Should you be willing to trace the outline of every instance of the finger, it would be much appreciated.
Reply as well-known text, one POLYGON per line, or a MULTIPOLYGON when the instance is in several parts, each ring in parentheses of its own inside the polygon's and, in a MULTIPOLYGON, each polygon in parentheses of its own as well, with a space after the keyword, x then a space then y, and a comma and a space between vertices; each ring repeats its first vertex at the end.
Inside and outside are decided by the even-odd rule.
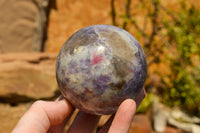
POLYGON ((71 104, 67 101, 63 99, 63 100, 56 102, 49 102, 41 101, 36 101, 24 115, 20 120, 17 125, 15 129, 14 128, 13 133, 30 132, 35 132, 46 133, 51 125, 58 125, 62 123, 66 118, 66 117, 70 115, 73 110, 74 110, 71 104))
POLYGON ((130 125, 132 121, 134 115, 136 111, 136 105, 135 101, 131 100, 133 99, 128 99, 123 102, 122 103, 119 107, 117 111, 113 121, 109 130, 109 133, 124 133, 128 132, 130 125))
MULTIPOLYGON (((63 132, 63 130, 66 124, 70 118, 73 113, 72 113, 66 118, 65 119, 61 124, 60 124, 52 126, 50 128, 48 131, 48 133, 59 133, 63 132)), ((65 99, 63 95, 61 95, 54 101, 57 102, 58 102, 64 99, 65 99)))
MULTIPOLYGON (((71 115, 67 117, 61 124, 53 126, 52 125, 48 131, 48 133, 62 133, 64 129, 66 124, 67 124, 68 121, 71 116, 71 115)), ((72 113, 71 112, 71 114, 72 114, 72 113)))
POLYGON ((143 89, 140 93, 136 98, 135 100, 137 107, 138 108, 142 101, 145 97, 146 93, 145 89, 143 87, 143 89))
POLYGON ((85 113, 80 111, 77 115, 71 126, 68 131, 68 133, 93 133, 97 126, 98 122, 100 118, 100 116, 89 114, 85 113))

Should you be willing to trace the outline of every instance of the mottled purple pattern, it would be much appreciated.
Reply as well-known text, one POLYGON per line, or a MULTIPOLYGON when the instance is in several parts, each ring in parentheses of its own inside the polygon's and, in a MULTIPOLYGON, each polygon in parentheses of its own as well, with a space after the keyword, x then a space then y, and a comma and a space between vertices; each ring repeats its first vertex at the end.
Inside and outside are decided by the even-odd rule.
POLYGON ((97 77, 97 81, 101 84, 108 84, 110 81, 110 76, 108 75, 99 75, 101 76, 97 77))
POLYGON ((57 59, 56 70, 56 76, 58 84, 62 93, 73 105, 81 110, 89 113, 98 115, 114 113, 117 109, 120 103, 124 100, 128 98, 135 99, 142 89, 145 82, 147 71, 147 66, 145 56, 141 46, 135 38, 130 34, 124 30, 113 26, 107 25, 95 25, 84 28, 78 31, 74 34, 66 41, 61 49, 57 59))

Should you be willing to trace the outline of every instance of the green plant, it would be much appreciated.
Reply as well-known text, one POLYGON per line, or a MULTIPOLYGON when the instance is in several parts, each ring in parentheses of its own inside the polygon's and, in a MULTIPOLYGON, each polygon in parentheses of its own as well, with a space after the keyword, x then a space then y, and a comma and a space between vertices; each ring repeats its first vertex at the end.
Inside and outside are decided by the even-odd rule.
POLYGON ((170 60, 170 67, 172 74, 167 76, 171 81, 171 85, 167 84, 164 89, 163 93, 165 99, 163 99, 168 105, 173 106, 179 106, 188 112, 200 116, 200 69, 199 65, 200 59, 200 46, 199 42, 200 26, 200 11, 193 6, 187 7, 185 2, 181 2, 181 9, 177 15, 177 21, 172 23, 167 22, 163 22, 167 30, 166 36, 168 37, 169 43, 175 46, 174 49, 176 49, 176 53, 170 60))
MULTIPOLYGON (((173 8, 169 8, 164 4, 164 0, 140 0, 139 2, 127 0, 124 8, 125 13, 118 15, 117 8, 112 7, 114 15, 113 18, 113 24, 120 26, 130 31, 131 28, 133 28, 137 31, 136 35, 139 35, 140 42, 142 42, 147 58, 149 68, 154 69, 154 71, 151 70, 148 74, 148 83, 146 84, 147 92, 153 91, 161 97, 162 102, 170 106, 178 106, 182 109, 194 115, 200 116, 200 14, 200 8, 193 6, 189 1, 181 0, 177 0, 177 6, 173 8), (136 9, 142 8, 144 23, 141 23, 133 14, 133 10, 138 10, 136 9), (159 83, 155 83, 151 77, 150 79, 150 75, 158 75, 157 79, 159 83), (163 72, 163 68, 159 68, 159 64, 164 64, 165 68, 168 71, 165 73, 163 72), (131 4, 138 4, 132 8, 131 4), (178 8, 178 10, 174 9, 174 8, 178 8), (154 65, 154 67, 150 68, 154 65)), ((144 102, 141 106, 141 108, 149 107, 150 104, 148 102, 144 102)), ((113 2, 118 0, 112 0, 113 2)))
POLYGON ((148 93, 144 99, 141 103, 137 110, 137 113, 145 113, 149 110, 148 109, 152 107, 155 95, 154 93, 148 93))

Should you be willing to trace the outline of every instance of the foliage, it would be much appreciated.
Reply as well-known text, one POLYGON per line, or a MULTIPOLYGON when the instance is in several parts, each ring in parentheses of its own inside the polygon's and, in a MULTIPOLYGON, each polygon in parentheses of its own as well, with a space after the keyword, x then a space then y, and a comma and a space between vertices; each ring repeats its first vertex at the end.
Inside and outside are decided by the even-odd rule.
POLYGON ((182 2, 181 10, 177 14, 177 22, 170 23, 165 21, 164 24, 167 30, 166 36, 168 36, 168 40, 170 44, 174 44, 177 52, 175 57, 170 59, 170 68, 173 74, 167 76, 171 79, 171 85, 166 84, 166 88, 163 88, 163 92, 165 96, 166 103, 172 106, 180 106, 187 111, 196 115, 200 116, 200 68, 199 64, 200 60, 200 45, 198 41, 200 32, 199 26, 200 28, 200 11, 193 6, 187 8, 184 2, 182 2), (193 59, 196 58, 196 60, 193 59))
MULTIPOLYGON (((125 6, 125 12, 122 14, 117 14, 117 9, 113 9, 114 7, 112 5, 112 13, 116 14, 112 18, 115 22, 114 24, 122 27, 128 30, 134 28, 141 35, 140 42, 143 42, 144 49, 147 56, 148 63, 149 69, 153 65, 158 64, 164 64, 169 72, 163 74, 163 69, 158 67, 156 71, 158 73, 149 73, 147 80, 151 81, 145 86, 150 89, 146 91, 153 91, 161 96, 162 101, 166 104, 170 106, 178 106, 184 110, 191 113, 194 115, 200 116, 200 35, 200 11, 198 7, 193 6, 190 2, 182 0, 183 1, 177 0, 178 10, 164 6, 163 1, 165 0, 140 0, 136 6, 137 8, 131 8, 130 4, 134 4, 131 0, 127 0, 125 6), (138 21, 132 14, 132 10, 136 10, 142 7, 144 22, 143 26, 138 21), (159 83, 155 84, 156 83, 151 80, 150 76, 157 74, 159 77, 159 83), (145 28, 150 24, 150 29, 145 28), (122 16, 118 19, 117 16, 122 16), (156 88, 156 91, 151 89, 156 88)), ((147 102, 145 101, 142 105, 141 110, 143 110, 151 105, 151 102, 147 102)), ((114 0, 111 1, 114 3, 114 0)))
POLYGON ((152 107, 154 100, 155 95, 152 93, 148 93, 147 95, 140 105, 137 110, 137 113, 146 113, 144 112, 148 111, 149 108, 152 107))

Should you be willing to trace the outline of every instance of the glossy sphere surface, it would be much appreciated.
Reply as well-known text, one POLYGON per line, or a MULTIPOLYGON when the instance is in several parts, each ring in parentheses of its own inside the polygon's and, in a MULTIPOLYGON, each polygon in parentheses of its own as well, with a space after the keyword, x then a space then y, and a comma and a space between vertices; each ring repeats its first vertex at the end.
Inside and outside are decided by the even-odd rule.
POLYGON ((124 30, 114 26, 106 25, 94 25, 82 29, 73 34, 64 44, 61 49, 57 59, 56 70, 56 75, 58 84, 60 88, 61 93, 76 107, 83 111, 88 113, 100 115, 105 114, 110 114, 115 112, 122 101, 128 98, 135 99, 142 89, 146 79, 147 68, 145 56, 143 50, 138 42, 131 34, 124 30))

